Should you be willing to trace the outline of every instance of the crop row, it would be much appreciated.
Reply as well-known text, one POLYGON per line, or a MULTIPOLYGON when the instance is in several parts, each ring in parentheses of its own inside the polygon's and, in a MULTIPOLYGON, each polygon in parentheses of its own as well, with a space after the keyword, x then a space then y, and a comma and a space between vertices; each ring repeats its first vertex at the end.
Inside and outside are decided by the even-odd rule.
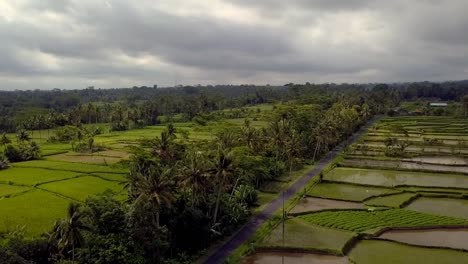
POLYGON ((330 211, 324 211, 301 216, 298 217, 310 223, 326 227, 346 230, 358 232, 377 228, 392 227, 415 227, 422 226, 445 225, 468 225, 468 220, 450 217, 434 215, 418 212, 402 209, 392 209, 390 210, 386 210, 368 211, 362 210, 330 211))

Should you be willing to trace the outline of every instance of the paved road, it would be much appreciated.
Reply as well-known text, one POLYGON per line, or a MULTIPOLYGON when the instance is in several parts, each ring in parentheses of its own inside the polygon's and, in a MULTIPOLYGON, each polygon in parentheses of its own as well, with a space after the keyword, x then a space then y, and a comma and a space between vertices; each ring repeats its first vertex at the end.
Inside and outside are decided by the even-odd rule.
MULTIPOLYGON (((231 253, 247 240, 256 230, 259 226, 272 217, 273 214, 282 207, 282 196, 280 195, 269 204, 259 213, 255 216, 234 235, 229 240, 204 262, 206 264, 214 264, 223 263, 231 253)), ((342 150, 344 146, 351 144, 357 140, 361 136, 377 121, 382 117, 375 117, 359 130, 344 142, 341 143, 320 160, 316 166, 300 179, 292 186, 284 192, 284 199, 286 200, 290 199, 293 195, 305 186, 314 175, 316 175, 326 167, 330 161, 332 161, 342 150)))

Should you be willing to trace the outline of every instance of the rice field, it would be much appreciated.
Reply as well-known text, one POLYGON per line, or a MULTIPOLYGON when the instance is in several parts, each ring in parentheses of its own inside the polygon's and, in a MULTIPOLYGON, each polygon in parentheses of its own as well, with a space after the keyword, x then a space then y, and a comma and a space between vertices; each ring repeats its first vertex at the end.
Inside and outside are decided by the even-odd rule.
MULTIPOLYGON (((357 264, 378 263, 468 263, 468 252, 459 249, 466 250, 466 227, 468 223, 468 190, 468 142, 468 120, 445 117, 407 116, 409 117, 386 117, 380 121, 357 143, 344 154, 337 167, 327 172, 322 181, 307 189, 307 196, 296 202, 294 207, 289 211, 289 218, 285 223, 285 245, 280 244, 281 225, 274 229, 264 242, 282 252, 293 253, 287 249, 302 250, 317 250, 334 255, 344 254, 349 263, 357 264), (315 236, 320 237, 334 237, 338 230, 360 235, 358 240, 351 239, 341 252, 336 252, 337 244, 318 243, 308 236, 312 226, 324 228, 315 236), (388 137, 394 137, 408 141, 410 145, 406 148, 401 156, 386 156, 384 140, 388 137), (391 127, 395 125, 407 130, 408 135, 393 133, 391 127)), ((262 263, 262 258, 275 261, 275 255, 264 255, 253 255, 259 260, 247 263, 262 263)), ((306 257, 308 253, 295 253, 299 262, 302 257, 306 257)))
MULTIPOLYGON (((127 200, 127 193, 124 189, 125 176, 128 172, 128 165, 124 162, 130 159, 132 146, 138 144, 141 139, 151 139, 157 137, 165 129, 166 125, 149 126, 144 128, 125 131, 109 132, 109 124, 98 124, 89 126, 99 126, 104 133, 94 136, 94 143, 105 149, 94 153, 79 153, 72 151, 72 145, 68 143, 56 143, 47 141, 48 137, 54 134, 54 129, 49 130, 35 131, 31 135, 33 140, 40 145, 42 159, 11 164, 11 168, 0 171, 0 234, 24 227, 26 237, 35 237, 51 229, 54 221, 65 216, 67 207, 70 202, 84 202, 87 197, 110 191, 120 200, 127 200)), ((212 139, 218 131, 225 127, 237 128, 245 122, 244 118, 210 122, 205 126, 197 125, 191 122, 173 124, 178 131, 177 136, 182 141, 182 132, 188 132, 188 138, 183 140, 195 141, 212 139)), ((271 185, 272 193, 260 193, 259 198, 259 204, 272 200, 281 189, 291 184, 293 179, 303 175, 302 171, 295 172, 291 181, 276 182, 271 185)), ((259 112, 254 108, 255 115, 261 116, 272 109, 273 105, 262 105, 259 112)), ((260 128, 266 126, 267 122, 260 117, 259 120, 251 120, 250 124, 254 127, 260 128)), ((15 140, 15 134, 7 134, 11 140, 15 140)))

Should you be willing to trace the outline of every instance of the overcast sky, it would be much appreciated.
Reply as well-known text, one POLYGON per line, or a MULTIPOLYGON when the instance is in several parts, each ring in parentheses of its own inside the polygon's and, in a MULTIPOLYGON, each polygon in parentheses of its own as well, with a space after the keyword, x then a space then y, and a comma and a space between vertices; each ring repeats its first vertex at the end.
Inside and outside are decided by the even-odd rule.
POLYGON ((237 0, 4 0, 0 0, 0 90, 19 89, 83 88, 90 86, 106 88, 148 85, 170 86, 176 84, 240 84, 244 83, 265 84, 341 82, 378 82, 468 79, 468 0, 417 0, 237 0))

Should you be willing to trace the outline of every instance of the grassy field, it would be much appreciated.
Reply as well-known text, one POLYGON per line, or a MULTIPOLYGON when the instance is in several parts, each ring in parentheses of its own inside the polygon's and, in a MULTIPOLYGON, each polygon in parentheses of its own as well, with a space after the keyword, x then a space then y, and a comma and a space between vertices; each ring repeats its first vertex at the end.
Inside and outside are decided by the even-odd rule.
POLYGON ((50 230, 55 220, 59 218, 63 218, 66 214, 66 208, 71 201, 50 193, 36 189, 17 196, 5 199, 0 199, 0 233, 12 231, 25 226, 25 232, 27 236, 36 236, 42 233, 50 230))
POLYGON ((81 177, 63 181, 59 181, 42 185, 41 184, 39 188, 65 196, 75 200, 83 201, 89 196, 95 194, 101 193, 107 190, 112 190, 116 192, 120 192, 124 187, 117 182, 103 180, 97 177, 85 176, 81 177))
POLYGON ((6 170, 0 171, 0 182, 18 185, 22 185, 33 186, 42 183, 60 180, 72 178, 77 176, 81 173, 77 172, 57 170, 53 170, 37 168, 29 168, 16 167, 6 170))

